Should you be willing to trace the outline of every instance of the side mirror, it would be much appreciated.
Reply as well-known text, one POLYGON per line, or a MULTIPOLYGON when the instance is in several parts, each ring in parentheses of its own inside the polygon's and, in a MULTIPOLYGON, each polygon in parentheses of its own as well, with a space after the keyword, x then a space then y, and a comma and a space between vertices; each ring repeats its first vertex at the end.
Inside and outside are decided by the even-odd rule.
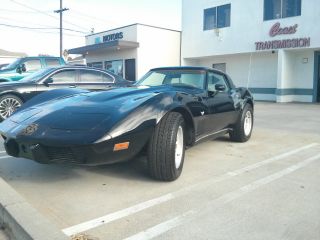
POLYGON ((216 84, 215 87, 216 91, 221 91, 219 92, 223 91, 222 92, 226 90, 226 86, 222 84, 216 84))
POLYGON ((53 79, 50 77, 44 81, 43 84, 48 87, 49 85, 49 84, 53 83, 53 79))

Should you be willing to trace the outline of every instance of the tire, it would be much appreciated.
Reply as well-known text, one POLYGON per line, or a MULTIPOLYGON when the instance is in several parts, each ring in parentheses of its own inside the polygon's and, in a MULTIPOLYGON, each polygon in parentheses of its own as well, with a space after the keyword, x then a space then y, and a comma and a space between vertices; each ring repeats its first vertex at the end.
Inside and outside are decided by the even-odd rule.
POLYGON ((157 125, 149 143, 147 156, 148 162, 148 167, 149 173, 154 179, 164 181, 173 181, 177 179, 181 174, 183 166, 184 161, 185 149, 185 139, 184 135, 185 124, 183 116, 179 113, 175 112, 170 112, 164 116, 162 120, 157 125))
POLYGON ((0 97, 0 120, 4 120, 13 114, 16 110, 22 106, 23 102, 20 98, 14 95, 8 94, 7 94, 0 97))
POLYGON ((229 133, 230 135, 231 140, 237 142, 247 142, 250 138, 252 133, 253 125, 254 121, 253 110, 252 106, 250 104, 246 104, 244 108, 241 113, 241 115, 237 123, 234 125, 233 130, 229 133))

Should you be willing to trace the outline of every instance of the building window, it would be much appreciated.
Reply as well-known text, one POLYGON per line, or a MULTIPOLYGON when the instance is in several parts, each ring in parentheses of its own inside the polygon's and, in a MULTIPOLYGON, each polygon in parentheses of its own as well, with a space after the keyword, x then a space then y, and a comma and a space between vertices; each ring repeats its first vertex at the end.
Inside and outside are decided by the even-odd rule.
POLYGON ((101 69, 103 69, 103 63, 101 62, 95 62, 91 63, 88 63, 87 66, 90 67, 101 69))
POLYGON ((283 18, 291 17, 296 16, 300 16, 301 14, 301 0, 264 0, 264 20, 269 20, 283 18))
POLYGON ((220 6, 216 7, 207 9, 204 10, 204 25, 203 29, 206 30, 211 30, 211 29, 228 27, 230 26, 231 8, 231 4, 227 4, 220 6))
POLYGON ((123 71, 124 67, 123 60, 117 60, 113 61, 105 61, 105 69, 119 76, 123 77, 123 71))
POLYGON ((219 70, 223 72, 226 72, 226 63, 216 63, 212 65, 213 68, 219 70))

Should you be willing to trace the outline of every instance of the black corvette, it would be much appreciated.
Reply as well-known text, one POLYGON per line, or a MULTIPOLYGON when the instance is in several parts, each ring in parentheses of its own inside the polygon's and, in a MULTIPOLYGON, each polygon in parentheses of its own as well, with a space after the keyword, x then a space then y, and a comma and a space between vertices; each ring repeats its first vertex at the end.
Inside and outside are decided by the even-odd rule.
POLYGON ((183 167, 185 148, 194 144, 204 139, 229 134, 233 141, 244 142, 250 138, 253 125, 253 99, 251 94, 246 88, 236 88, 229 77, 223 73, 212 69, 196 67, 176 67, 174 68, 161 68, 153 69, 142 78, 134 87, 113 89, 101 92, 92 92, 76 89, 69 89, 55 90, 39 95, 31 100, 10 117, 0 124, 0 131, 5 141, 5 148, 8 154, 15 157, 29 158, 41 163, 59 163, 63 162, 90 165, 96 165, 129 160, 143 150, 147 151, 148 166, 151 176, 159 180, 170 181, 177 179, 180 175, 183 167))
POLYGON ((116 86, 126 86, 131 84, 131 83, 108 71, 82 66, 63 66, 61 67, 47 68, 34 73, 17 82, 0 83, 0 120, 6 119, 8 117, 25 102, 40 93, 51 90, 61 88, 82 88, 93 91, 104 90, 116 86))

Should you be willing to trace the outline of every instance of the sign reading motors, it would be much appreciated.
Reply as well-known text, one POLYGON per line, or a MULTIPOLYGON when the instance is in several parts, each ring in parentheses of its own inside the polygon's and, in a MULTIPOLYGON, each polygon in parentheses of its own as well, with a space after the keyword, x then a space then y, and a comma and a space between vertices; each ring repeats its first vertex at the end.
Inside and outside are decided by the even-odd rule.
POLYGON ((103 42, 109 42, 123 39, 123 32, 119 32, 117 33, 111 34, 103 36, 103 42))
MULTIPOLYGON (((297 38, 287 39, 268 41, 255 42, 257 52, 258 51, 261 50, 271 50, 287 48, 300 48, 309 47, 310 45, 310 41, 311 41, 310 37, 306 37, 308 38, 297 38)), ((298 24, 296 24, 292 26, 282 28, 279 22, 274 24, 271 28, 269 32, 269 36, 271 37, 275 37, 281 35, 291 35, 296 33, 298 28, 298 24)))

